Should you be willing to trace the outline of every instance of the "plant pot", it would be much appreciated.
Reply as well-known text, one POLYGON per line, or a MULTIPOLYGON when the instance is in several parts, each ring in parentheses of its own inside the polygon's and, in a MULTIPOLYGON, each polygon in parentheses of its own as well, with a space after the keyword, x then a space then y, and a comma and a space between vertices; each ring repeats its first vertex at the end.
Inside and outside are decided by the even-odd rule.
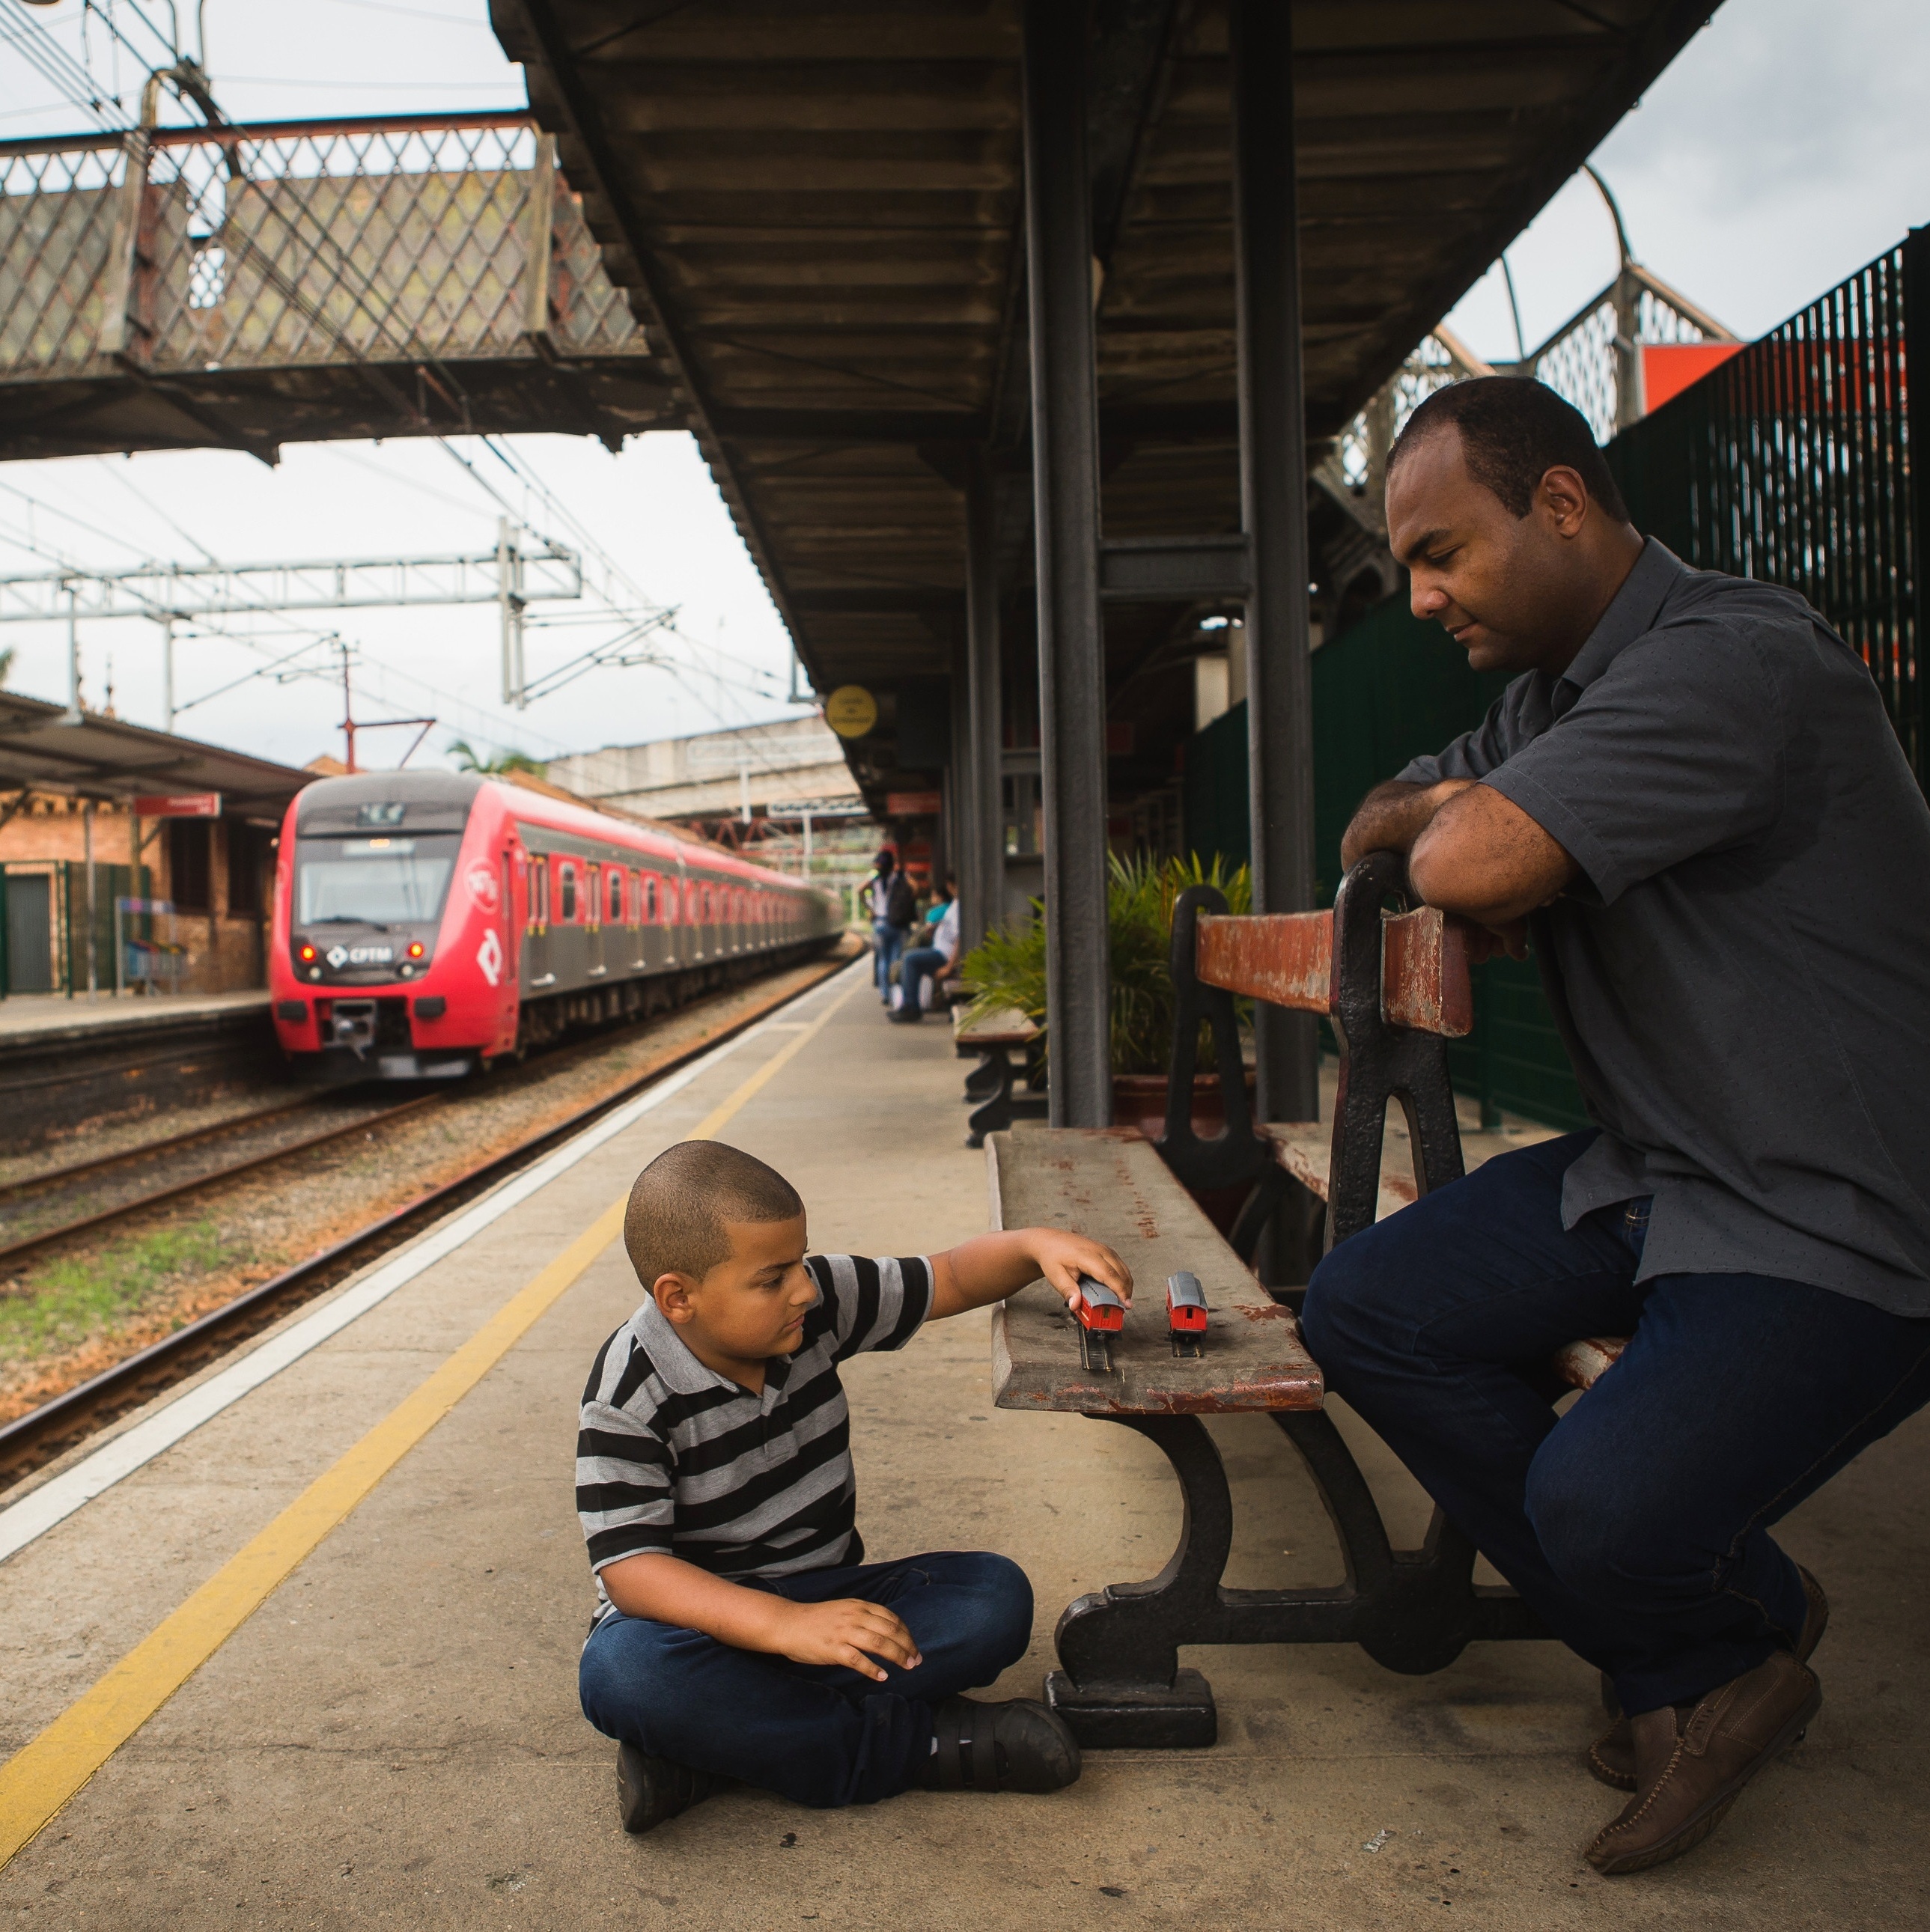
MULTIPOLYGON (((1169 1078, 1165 1075, 1115 1074, 1113 1077, 1113 1119, 1115 1126, 1131 1127, 1147 1139, 1156 1143, 1164 1133, 1169 1078)), ((1203 1139, 1216 1137, 1224 1130, 1225 1114, 1223 1091, 1217 1074, 1195 1075, 1190 1116, 1194 1133, 1203 1139)), ((1223 1235, 1229 1234, 1250 1190, 1243 1187, 1197 1192, 1194 1199, 1223 1235)), ((1250 1069, 1245 1076, 1250 1109, 1254 1090, 1254 1075, 1250 1069)))
MULTIPOLYGON (((1115 1126, 1133 1127, 1148 1140, 1157 1141, 1164 1132, 1169 1080, 1165 1074, 1115 1074, 1112 1082, 1113 1117, 1115 1126)), ((1217 1075, 1199 1074, 1195 1076, 1190 1113, 1195 1132, 1203 1138, 1215 1137, 1223 1130, 1225 1118, 1223 1093, 1217 1075)), ((1253 1075, 1249 1071, 1246 1081, 1250 1099, 1253 1088, 1253 1075)))

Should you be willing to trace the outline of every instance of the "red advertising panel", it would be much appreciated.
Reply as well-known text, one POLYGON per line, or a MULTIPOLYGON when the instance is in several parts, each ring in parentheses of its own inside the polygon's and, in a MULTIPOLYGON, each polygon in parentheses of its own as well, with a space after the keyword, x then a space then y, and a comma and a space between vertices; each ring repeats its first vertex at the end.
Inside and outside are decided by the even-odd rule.
POLYGON ((137 816, 152 818, 219 818, 222 800, 219 793, 197 794, 137 796, 134 808, 137 816))

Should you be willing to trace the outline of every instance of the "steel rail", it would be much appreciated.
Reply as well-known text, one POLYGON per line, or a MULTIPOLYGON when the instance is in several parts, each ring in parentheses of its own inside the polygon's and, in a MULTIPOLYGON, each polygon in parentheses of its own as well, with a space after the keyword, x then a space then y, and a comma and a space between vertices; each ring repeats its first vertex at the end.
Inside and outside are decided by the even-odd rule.
POLYGON ((320 1092, 179 1133, 93 1157, 0 1185, 0 1203, 12 1200, 120 1163, 130 1162, 179 1150, 200 1141, 270 1120, 317 1104, 327 1094, 320 1092))
POLYGON ((446 1102, 450 1094, 440 1091, 404 1102, 397 1106, 245 1158, 1 1246, 0 1266, 8 1265, 59 1244, 226 1180, 250 1173, 270 1163, 392 1120, 399 1116, 446 1102))
POLYGON ((326 1292, 362 1264, 596 1120, 622 1102, 817 988, 851 962, 837 958, 821 965, 803 985, 756 1004, 751 1010, 663 1058, 616 1089, 505 1151, 484 1160, 83 1383, 0 1428, 0 1490, 47 1462, 97 1430, 258 1333, 292 1305, 326 1292))

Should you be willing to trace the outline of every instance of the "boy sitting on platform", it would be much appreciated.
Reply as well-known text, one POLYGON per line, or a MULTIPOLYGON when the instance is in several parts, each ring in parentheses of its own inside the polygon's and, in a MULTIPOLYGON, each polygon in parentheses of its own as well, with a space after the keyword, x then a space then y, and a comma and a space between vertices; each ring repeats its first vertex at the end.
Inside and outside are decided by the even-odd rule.
POLYGON ((926 1258, 806 1256, 806 1209, 791 1185, 764 1162, 719 1142, 692 1140, 671 1148, 642 1171, 629 1196, 624 1240, 646 1299, 598 1354, 581 1408, 577 1498, 600 1601, 579 1671, 582 1708, 592 1724, 619 1742, 618 1795, 625 1828, 644 1832, 733 1780, 762 1786, 816 1808, 875 1801, 911 1788, 1052 1791, 1078 1778, 1080 1753, 1063 1719, 1033 1700, 977 1702, 958 1694, 991 1682, 1027 1649, 1034 1617, 1031 1586, 1018 1565, 994 1553, 947 1552, 867 1566, 854 1522, 854 1486, 839 1364, 863 1350, 902 1348, 924 1322, 999 1301, 1042 1275, 1069 1300, 1086 1273, 1130 1299, 1130 1275, 1111 1250, 1070 1232, 1045 1228, 986 1234, 926 1258))

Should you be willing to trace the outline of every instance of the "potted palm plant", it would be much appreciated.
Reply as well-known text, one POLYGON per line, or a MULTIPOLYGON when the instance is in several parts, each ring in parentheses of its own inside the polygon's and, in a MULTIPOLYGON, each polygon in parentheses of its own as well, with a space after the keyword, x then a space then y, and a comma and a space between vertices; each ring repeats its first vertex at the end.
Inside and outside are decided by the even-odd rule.
MULTIPOLYGON (((1217 854, 1209 866, 1195 856, 1165 860, 1111 858, 1108 893, 1111 975, 1111 1040, 1115 1121, 1155 1136, 1163 1126, 1176 1000, 1169 966, 1172 909, 1178 894, 1190 886, 1209 885, 1222 892, 1235 914, 1251 910, 1250 877, 1247 867, 1229 868, 1217 854)), ((974 995, 970 1017, 1014 1007, 1046 1029, 1046 930, 1043 904, 1035 900, 1031 920, 993 930, 963 962, 962 975, 974 995)), ((1223 1114, 1217 1078, 1204 1074, 1196 1079, 1193 1117, 1201 1132, 1214 1132, 1223 1114)), ((1202 1046, 1202 1065, 1212 1064, 1211 1052, 1202 1046)))

